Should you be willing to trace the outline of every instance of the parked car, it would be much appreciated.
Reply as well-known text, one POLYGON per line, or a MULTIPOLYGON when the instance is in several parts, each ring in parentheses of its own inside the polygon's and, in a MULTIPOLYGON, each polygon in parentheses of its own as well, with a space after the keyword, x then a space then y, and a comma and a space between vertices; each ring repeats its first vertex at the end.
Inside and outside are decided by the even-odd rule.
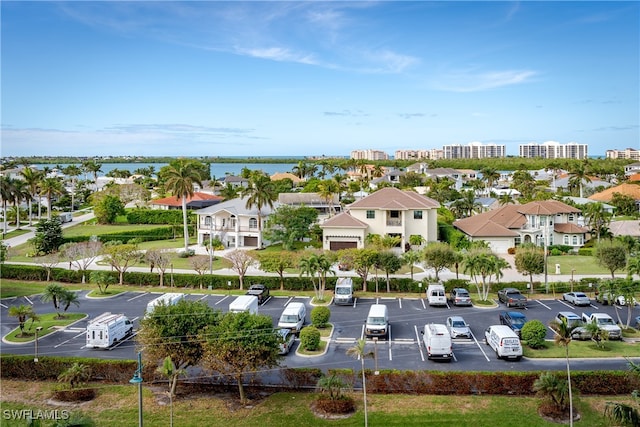
POLYGON ((512 307, 525 308, 527 305, 527 298, 521 294, 520 290, 513 288, 505 288, 497 291, 499 301, 505 304, 508 308, 512 307))
POLYGON ((269 288, 262 284, 255 284, 251 285, 245 295, 252 295, 258 297, 258 304, 263 304, 268 299, 270 295, 269 288))
POLYGON ((591 338, 591 335, 583 325, 584 324, 580 316, 572 312, 566 311, 562 311, 557 314, 554 320, 560 323, 565 322, 570 327, 575 327, 571 334, 571 339, 582 340, 587 340, 591 338))
POLYGON ((455 288, 451 290, 449 300, 452 305, 461 306, 471 306, 472 304, 471 298, 468 290, 464 288, 455 288))
MULTIPOLYGON (((596 301, 604 305, 608 305, 612 303, 612 299, 614 304, 621 306, 626 306, 626 300, 623 295, 619 295, 612 298, 612 295, 608 292, 601 292, 596 295, 596 301)), ((637 305, 637 301, 636 298, 633 298, 633 306, 637 305)))
POLYGON ((527 321, 526 316, 520 312, 508 311, 504 311, 499 314, 500 325, 505 325, 512 329, 517 335, 519 338, 521 335, 521 330, 524 325, 527 321))
POLYGON ((279 337, 279 342, 280 340, 279 347, 280 351, 279 352, 280 355, 285 355, 289 353, 295 341, 295 335, 290 329, 282 328, 276 330, 279 337))
POLYGON ((468 325, 465 321, 462 316, 452 316, 447 318, 446 325, 452 338, 471 338, 472 336, 471 331, 468 325))
POLYGON ((569 292, 563 294, 563 300, 577 306, 582 306, 591 305, 591 300, 585 293, 581 292, 569 292))

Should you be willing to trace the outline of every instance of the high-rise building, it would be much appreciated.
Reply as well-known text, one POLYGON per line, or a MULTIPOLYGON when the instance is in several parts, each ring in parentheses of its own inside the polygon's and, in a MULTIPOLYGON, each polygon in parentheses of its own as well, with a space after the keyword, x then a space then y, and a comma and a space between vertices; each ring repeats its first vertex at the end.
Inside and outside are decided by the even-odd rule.
POLYGON ((408 150, 396 150, 394 155, 394 159, 399 160, 413 160, 430 159, 435 160, 443 158, 443 150, 438 149, 420 150, 408 150))
POLYGON ((541 144, 533 143, 519 145, 519 153, 520 157, 530 158, 539 157, 549 159, 557 159, 561 158, 576 159, 586 159, 588 156, 588 144, 579 144, 575 142, 571 142, 563 145, 555 141, 548 141, 541 144))
POLYGON ((492 143, 487 144, 483 144, 479 142, 472 142, 466 145, 456 144, 447 145, 443 146, 444 156, 445 159, 471 159, 492 158, 505 157, 506 150, 506 146, 492 143))
POLYGON ((636 160, 636 161, 640 160, 640 150, 631 148, 627 148, 623 150, 606 150, 606 158, 611 159, 627 159, 636 160))
POLYGON ((388 160, 389 158, 388 154, 383 151, 370 149, 365 150, 355 150, 351 151, 350 158, 358 160, 371 160, 369 161, 378 160, 388 160))

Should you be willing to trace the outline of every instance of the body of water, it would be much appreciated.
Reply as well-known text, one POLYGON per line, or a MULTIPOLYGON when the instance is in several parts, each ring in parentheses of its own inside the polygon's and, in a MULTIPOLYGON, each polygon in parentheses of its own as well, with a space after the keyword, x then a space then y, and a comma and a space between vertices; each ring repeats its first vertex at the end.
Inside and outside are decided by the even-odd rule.
MULTIPOLYGON (((211 163, 211 177, 218 179, 228 175, 239 175, 244 167, 253 170, 261 170, 270 175, 280 172, 291 172, 293 168, 298 164, 293 163, 289 164, 285 163, 211 163)), ((138 169, 151 167, 153 166, 156 173, 168 163, 103 163, 100 171, 97 176, 103 176, 115 169, 123 170, 127 170, 133 173, 138 169)), ((34 166, 41 170, 46 167, 53 168, 57 165, 47 164, 37 164, 32 166, 34 166)), ((58 164, 62 169, 70 165, 68 164, 58 164)), ((88 174, 88 178, 91 179, 91 174, 88 174)), ((79 163, 75 165, 81 166, 79 163)), ((81 177, 83 179, 84 173, 81 177)))

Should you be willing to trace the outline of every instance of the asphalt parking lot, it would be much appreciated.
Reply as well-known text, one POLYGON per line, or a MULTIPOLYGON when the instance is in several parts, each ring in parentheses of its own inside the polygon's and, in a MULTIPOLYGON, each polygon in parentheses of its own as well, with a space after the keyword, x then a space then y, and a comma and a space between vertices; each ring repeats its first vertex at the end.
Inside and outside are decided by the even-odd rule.
MULTIPOLYGON (((371 305, 375 303, 387 305, 390 327, 388 339, 368 340, 368 350, 374 353, 376 357, 366 361, 367 367, 381 369, 494 370, 532 370, 541 369, 541 361, 524 359, 520 362, 499 360, 484 342, 484 330, 490 325, 499 324, 498 316, 500 311, 508 310, 502 305, 487 308, 446 306, 442 307, 430 307, 425 298, 386 298, 383 293, 379 298, 356 298, 353 305, 341 306, 331 305, 331 322, 334 326, 327 351, 324 355, 313 357, 299 356, 293 351, 283 359, 282 365, 291 367, 310 366, 325 368, 360 368, 360 362, 347 356, 346 351, 359 339, 364 337, 364 323, 371 305), (449 363, 428 360, 420 332, 426 323, 445 323, 447 316, 461 315, 469 325, 473 335, 472 339, 453 339, 453 360, 449 363)), ((90 316, 62 330, 40 338, 38 347, 39 355, 98 357, 113 359, 134 359, 138 350, 134 335, 107 350, 90 349, 85 347, 85 331, 90 318, 94 318, 106 311, 124 314, 132 320, 136 331, 149 301, 162 294, 155 292, 127 292, 108 299, 88 298, 85 290, 79 293, 80 307, 72 306, 68 311, 86 313, 90 316)), ((577 307, 562 301, 559 294, 556 299, 531 300, 527 309, 508 309, 523 312, 528 320, 537 319, 548 325, 559 311, 572 311, 579 315, 584 311, 598 311, 607 313, 617 320, 616 310, 620 310, 621 319, 626 320, 627 309, 593 303, 587 307, 577 307)), ((16 319, 8 316, 8 306, 20 304, 31 304, 37 313, 52 312, 52 303, 42 303, 39 296, 2 300, 0 307, 1 329, 3 336, 17 326, 16 319)), ((290 301, 302 301, 307 307, 306 324, 310 324, 310 313, 313 308, 309 298, 271 297, 259 307, 259 312, 270 316, 276 326, 281 313, 290 301)), ((187 294, 186 299, 203 301, 216 310, 227 311, 229 304, 236 296, 230 295, 187 294)), ((34 343, 16 345, 3 342, 0 348, 1 353, 34 354, 34 343)), ((602 369, 604 363, 595 361, 592 369, 602 369)), ((626 362, 619 360, 611 365, 624 367, 626 362)), ((547 339, 553 339, 553 332, 548 328, 547 339)), ((558 361, 558 369, 562 369, 565 361, 558 361)), ((638 315, 636 306, 633 316, 638 315)))

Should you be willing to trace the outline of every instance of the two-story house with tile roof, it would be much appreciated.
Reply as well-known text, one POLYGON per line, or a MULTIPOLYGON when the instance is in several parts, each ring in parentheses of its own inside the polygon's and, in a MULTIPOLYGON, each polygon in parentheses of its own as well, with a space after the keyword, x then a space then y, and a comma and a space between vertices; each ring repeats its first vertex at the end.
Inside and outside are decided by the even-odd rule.
POLYGON ((401 247, 405 247, 409 242, 411 235, 421 235, 425 242, 437 241, 437 209, 441 206, 437 201, 412 191, 405 191, 392 187, 385 187, 347 206, 346 211, 329 219, 319 226, 323 229, 323 250, 336 250, 348 248, 363 248, 367 234, 377 234, 381 236, 397 236, 401 238, 401 247))
POLYGON ((544 246, 547 239, 547 245, 559 244, 571 246, 576 250, 584 245, 589 236, 589 230, 581 225, 581 210, 561 202, 552 200, 530 202, 524 205, 506 205, 494 210, 470 217, 455 221, 453 225, 467 236, 471 241, 482 240, 486 241, 495 253, 506 253, 510 247, 514 247, 522 243, 533 243, 539 246, 544 246))

